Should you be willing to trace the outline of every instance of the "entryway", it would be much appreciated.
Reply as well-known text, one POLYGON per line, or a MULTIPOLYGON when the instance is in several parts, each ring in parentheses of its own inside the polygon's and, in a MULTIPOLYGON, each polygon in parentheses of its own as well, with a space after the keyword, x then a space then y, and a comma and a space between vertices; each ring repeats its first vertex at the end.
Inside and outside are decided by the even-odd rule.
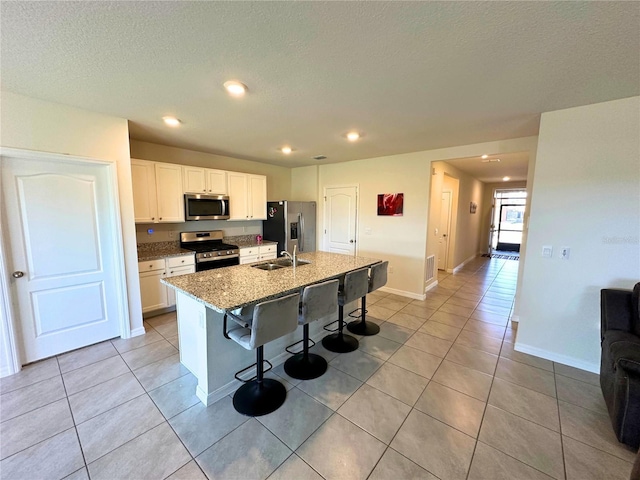
POLYGON ((128 324, 124 271, 114 165, 82 159, 74 160, 53 155, 28 153, 1 156, 3 199, 6 223, 7 267, 12 277, 9 285, 15 304, 15 337, 21 347, 23 364, 120 336, 124 323, 128 324))
POLYGON ((525 189, 496 189, 493 198, 492 223, 490 230, 490 250, 489 254, 493 257, 497 255, 501 255, 506 258, 510 256, 515 256, 520 250, 522 241, 527 194, 525 189))

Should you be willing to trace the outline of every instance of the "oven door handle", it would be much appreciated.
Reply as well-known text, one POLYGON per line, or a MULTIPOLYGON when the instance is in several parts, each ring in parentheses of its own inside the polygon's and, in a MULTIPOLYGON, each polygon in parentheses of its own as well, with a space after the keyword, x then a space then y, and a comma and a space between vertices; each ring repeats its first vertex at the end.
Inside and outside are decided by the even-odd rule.
POLYGON ((230 254, 232 255, 228 255, 217 257, 212 257, 204 259, 198 259, 198 263, 203 263, 215 261, 220 261, 228 259, 238 258, 240 254, 230 254))

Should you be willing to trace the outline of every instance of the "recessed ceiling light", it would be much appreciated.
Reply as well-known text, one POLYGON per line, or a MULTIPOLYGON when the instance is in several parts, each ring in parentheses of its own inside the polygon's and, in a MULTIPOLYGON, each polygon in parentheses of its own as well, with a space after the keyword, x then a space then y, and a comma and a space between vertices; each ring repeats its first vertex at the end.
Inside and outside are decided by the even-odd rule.
POLYGON ((181 123, 181 121, 175 117, 169 116, 165 116, 162 118, 165 124, 172 127, 178 127, 181 123))
POLYGON ((509 181, 511 178, 508 176, 506 176, 501 180, 505 181, 509 181))
POLYGON ((485 154, 481 156, 482 159, 486 159, 489 157, 487 156, 489 155, 485 154))
POLYGON ((292 152, 292 148, 289 146, 285 146, 281 148, 282 153, 287 154, 287 155, 291 153, 292 152))
POLYGON ((248 89, 247 86, 240 82, 236 81, 228 81, 223 84, 228 93, 234 96, 240 97, 244 95, 248 89))
POLYGON ((360 133, 353 131, 346 134, 348 140, 353 142, 358 140, 360 137, 361 136, 360 133))

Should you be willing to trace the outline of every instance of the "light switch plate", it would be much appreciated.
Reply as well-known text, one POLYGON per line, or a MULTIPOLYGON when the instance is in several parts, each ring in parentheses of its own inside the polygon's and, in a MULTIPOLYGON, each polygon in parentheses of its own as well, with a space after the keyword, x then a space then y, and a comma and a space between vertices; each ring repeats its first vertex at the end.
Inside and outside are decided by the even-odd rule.
POLYGON ((553 251, 553 247, 548 245, 542 247, 542 257, 551 258, 552 256, 553 251))

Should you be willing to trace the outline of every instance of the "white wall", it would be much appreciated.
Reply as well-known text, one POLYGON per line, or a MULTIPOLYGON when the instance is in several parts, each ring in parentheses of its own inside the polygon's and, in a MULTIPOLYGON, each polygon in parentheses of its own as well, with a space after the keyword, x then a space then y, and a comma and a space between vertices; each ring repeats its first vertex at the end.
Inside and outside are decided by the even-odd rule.
POLYGON ((520 323, 516 345, 516 349, 591 371, 598 371, 600 355, 600 310, 600 289, 612 287, 630 289, 640 278, 640 97, 625 99, 542 114, 533 186, 527 250, 525 254, 521 293, 520 323), (541 258, 542 245, 553 245, 553 258, 541 258), (562 246, 571 247, 570 260, 560 260, 559 254, 562 246))
POLYGON ((319 196, 318 189, 318 178, 319 166, 314 165, 314 166, 301 167, 292 169, 291 174, 291 193, 290 200, 295 201, 317 201, 319 196))
MULTIPOLYGON (((437 242, 429 242, 433 247, 427 248, 427 236, 436 239, 432 228, 427 229, 427 220, 430 207, 431 170, 432 162, 445 160, 478 156, 488 152, 495 154, 514 152, 535 152, 538 137, 527 137, 515 139, 461 146, 319 166, 318 179, 318 214, 321 222, 324 208, 323 193, 326 186, 356 184, 361 185, 360 208, 358 222, 358 254, 390 260, 395 272, 389 276, 388 287, 413 295, 423 295, 425 287, 424 270, 426 257, 437 252, 437 242), (404 217, 378 217, 375 204, 377 193, 404 193, 404 217), (364 235, 365 228, 371 228, 371 235, 364 235)), ((296 174, 308 176, 308 181, 312 183, 313 171, 293 168, 292 179, 296 174)), ((322 244, 322 229, 319 228, 318 246, 322 244)))
POLYGON ((39 100, 8 92, 2 92, 2 105, 0 123, 2 134, 0 144, 4 147, 64 154, 105 160, 117 163, 119 199, 130 316, 131 330, 142 329, 142 320, 137 263, 137 257, 129 151, 128 125, 125 119, 113 117, 39 100))

